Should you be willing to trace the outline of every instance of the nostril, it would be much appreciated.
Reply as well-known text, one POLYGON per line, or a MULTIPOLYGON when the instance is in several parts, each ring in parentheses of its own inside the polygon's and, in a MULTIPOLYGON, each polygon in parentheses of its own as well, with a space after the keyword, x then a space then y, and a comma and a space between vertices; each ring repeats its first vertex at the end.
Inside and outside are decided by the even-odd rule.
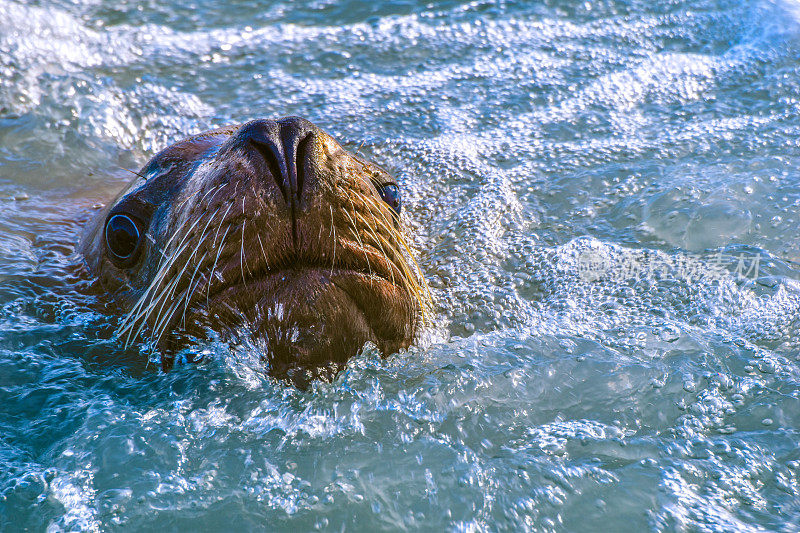
POLYGON ((297 147, 296 156, 297 182, 297 196, 300 197, 302 193, 306 174, 306 160, 311 139, 311 135, 308 135, 301 140, 297 147))
POLYGON ((285 201, 288 201, 289 192, 288 189, 289 186, 286 172, 282 171, 281 156, 277 151, 277 147, 273 144, 268 142, 262 142, 256 139, 250 139, 250 144, 262 157, 265 162, 270 173, 278 186, 285 201))

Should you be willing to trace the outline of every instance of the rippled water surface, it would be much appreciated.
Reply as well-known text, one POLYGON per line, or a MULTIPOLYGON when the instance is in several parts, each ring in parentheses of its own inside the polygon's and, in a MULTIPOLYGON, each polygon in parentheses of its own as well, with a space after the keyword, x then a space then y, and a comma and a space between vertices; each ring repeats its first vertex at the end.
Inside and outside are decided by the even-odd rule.
POLYGON ((800 4, 793 1, 650 2, 488 1, 135 2, 124 0, 0 0, 0 530, 268 530, 795 531, 800 520, 800 259, 800 4), (209 345, 210 361, 164 374, 153 369, 144 350, 122 348, 112 335, 119 319, 97 300, 72 250, 95 204, 108 200, 157 148, 190 133, 251 118, 303 115, 396 174, 405 192, 405 220, 437 303, 434 322, 410 351, 385 358, 366 350, 335 381, 299 391, 248 366, 246 349, 209 345))

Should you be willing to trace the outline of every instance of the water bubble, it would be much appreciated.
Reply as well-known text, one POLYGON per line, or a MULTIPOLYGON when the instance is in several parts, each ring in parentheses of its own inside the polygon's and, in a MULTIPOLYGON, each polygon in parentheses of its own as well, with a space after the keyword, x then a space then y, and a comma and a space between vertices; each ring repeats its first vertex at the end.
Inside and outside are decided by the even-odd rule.
POLYGON ((759 362, 758 367, 761 372, 767 374, 773 374, 776 370, 776 365, 774 361, 765 359, 759 362))
POLYGON ((665 342, 674 342, 680 338, 680 331, 677 327, 673 326, 669 326, 663 329, 662 329, 659 335, 660 339, 665 342))

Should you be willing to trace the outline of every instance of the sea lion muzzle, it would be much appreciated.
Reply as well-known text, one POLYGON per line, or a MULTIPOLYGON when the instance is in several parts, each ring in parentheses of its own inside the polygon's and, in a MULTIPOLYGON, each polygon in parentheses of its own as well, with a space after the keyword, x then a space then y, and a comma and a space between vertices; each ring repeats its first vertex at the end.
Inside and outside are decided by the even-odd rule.
POLYGON ((400 222, 401 202, 399 186, 388 173, 376 165, 345 151, 333 138, 307 120, 291 117, 280 120, 255 120, 239 126, 210 131, 177 143, 154 155, 128 187, 89 224, 79 248, 101 283, 127 313, 118 333, 126 343, 146 338, 162 349, 165 369, 172 365, 170 354, 188 338, 202 337, 210 330, 225 338, 236 339, 244 335, 257 340, 271 374, 279 376, 329 376, 368 342, 388 354, 411 344, 427 302, 425 284, 406 244, 400 222))

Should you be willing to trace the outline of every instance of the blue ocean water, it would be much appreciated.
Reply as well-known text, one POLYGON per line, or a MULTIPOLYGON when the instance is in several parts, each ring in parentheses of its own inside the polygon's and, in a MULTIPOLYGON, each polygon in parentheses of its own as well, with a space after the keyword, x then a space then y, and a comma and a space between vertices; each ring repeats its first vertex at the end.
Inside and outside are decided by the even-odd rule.
POLYGON ((800 86, 800 4, 795 1, 580 1, 214 1, 0 0, 0 531, 311 531, 796 531, 800 522, 800 86), (170 142, 215 125, 300 114, 393 172, 405 191, 404 221, 436 303, 433 323, 409 351, 385 358, 366 349, 336 380, 301 391, 265 376, 247 347, 209 344, 207 362, 161 374, 142 347, 125 350, 113 335, 120 318, 92 291, 73 249, 94 205, 109 200, 151 154, 170 142))

